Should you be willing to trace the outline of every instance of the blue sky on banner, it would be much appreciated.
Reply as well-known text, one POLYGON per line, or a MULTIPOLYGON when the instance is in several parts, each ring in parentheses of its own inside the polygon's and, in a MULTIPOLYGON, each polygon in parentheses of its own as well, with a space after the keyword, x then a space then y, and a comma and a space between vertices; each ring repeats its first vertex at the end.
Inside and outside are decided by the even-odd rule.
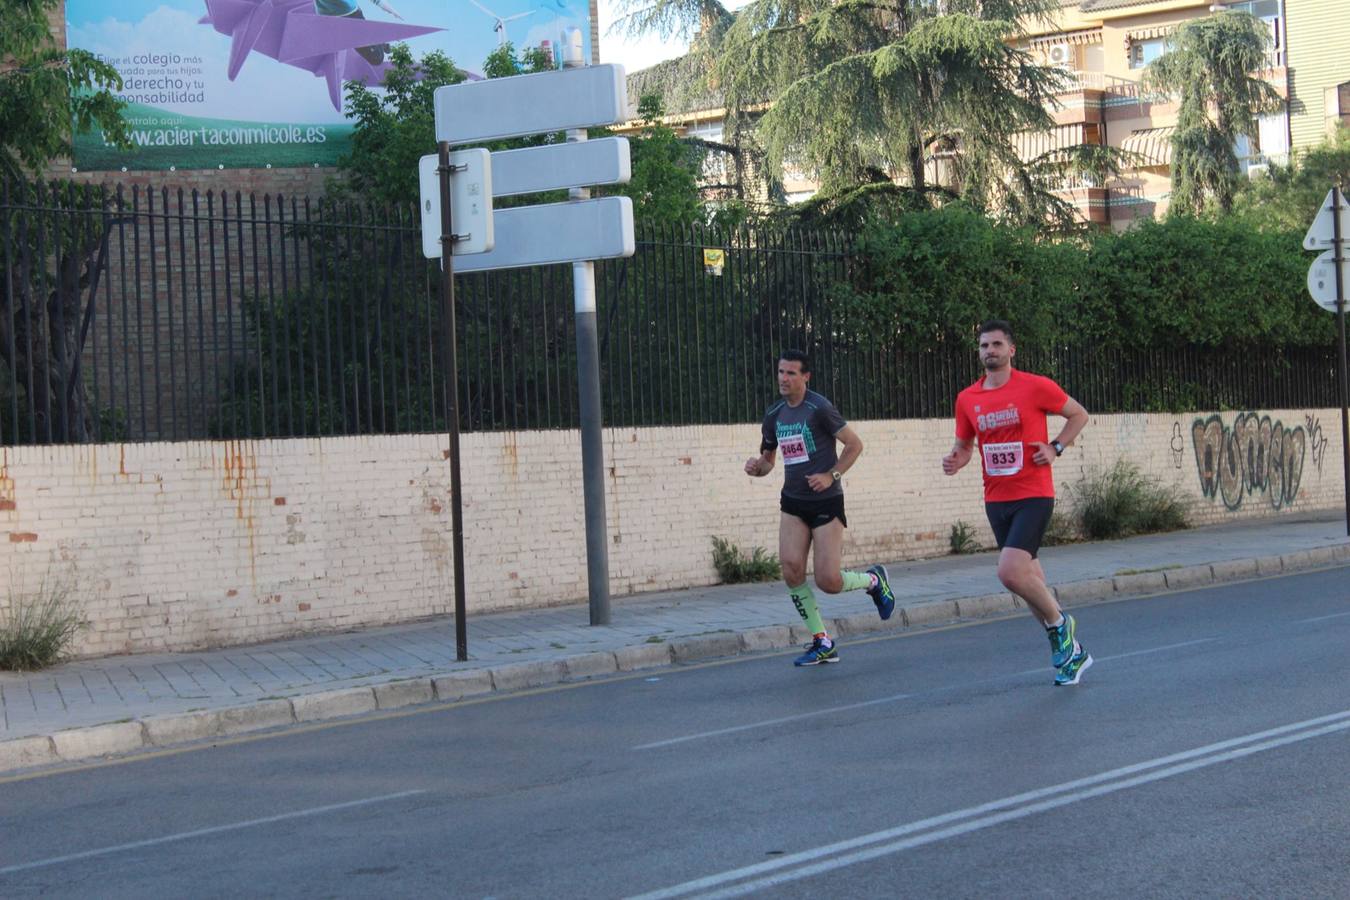
MULTIPOLYGON (((231 80, 227 73, 232 44, 231 37, 200 21, 208 12, 205 0, 124 0, 114 5, 101 0, 67 0, 68 43, 119 61, 119 68, 144 70, 131 76, 158 83, 179 67, 171 60, 197 60, 192 75, 195 90, 172 92, 154 107, 184 114, 250 121, 289 122, 342 122, 341 112, 333 108, 323 76, 280 62, 261 51, 265 41, 260 40, 231 80)), ((548 42, 557 49, 567 27, 581 27, 589 51, 588 4, 583 0, 424 0, 315 0, 315 6, 357 7, 364 21, 355 27, 369 31, 371 23, 436 29, 405 39, 416 56, 441 49, 463 69, 479 74, 484 60, 504 37, 520 48, 548 42)), ((217 8, 257 6, 258 0, 212 0, 217 8)), ((298 28, 321 20, 309 15, 290 19, 298 28)))

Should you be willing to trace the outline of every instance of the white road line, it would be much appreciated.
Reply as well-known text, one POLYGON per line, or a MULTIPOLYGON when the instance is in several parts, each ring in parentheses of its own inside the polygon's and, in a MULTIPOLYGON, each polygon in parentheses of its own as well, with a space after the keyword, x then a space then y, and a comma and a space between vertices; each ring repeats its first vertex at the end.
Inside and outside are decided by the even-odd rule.
POLYGON ((1097 662, 1116 660, 1168 651, 1218 640, 1218 638, 1205 638, 1168 645, 1106 656, 1094 657, 1097 662))
MULTIPOLYGON (((824 715, 893 702, 933 692, 932 691, 898 694, 872 700, 826 708, 816 711, 691 734, 679 737, 633 746, 634 751, 653 749, 734 733, 809 719, 824 715)), ((1120 659, 1172 650, 1216 640, 1218 638, 1206 638, 1105 657, 1095 657, 1097 662, 1120 659)), ((983 679, 982 683, 1032 675, 1041 675, 1047 671, 1044 667, 983 679)), ((936 690, 949 691, 953 686, 945 686, 936 690)))
POLYGON ((777 718, 694 734, 636 746, 631 749, 638 750, 653 749, 706 738, 813 718, 827 714, 894 702, 912 696, 909 694, 899 694, 851 704, 826 708, 818 711, 777 718))
POLYGON ((211 835, 288 820, 313 816, 426 793, 421 789, 406 791, 308 809, 224 825, 206 828, 92 850, 20 864, 0 867, 0 875, 9 874, 136 849, 211 835))
POLYGON ((1350 729, 1350 710, 1332 714, 1231 739, 1017 795, 783 857, 713 875, 636 896, 631 900, 670 900, 684 897, 717 898, 738 896, 1031 815, 1304 740, 1350 729))
POLYGON ((1304 619, 1295 621, 1295 624, 1304 624, 1318 622, 1338 618, 1350 616, 1350 612, 1344 612, 1330 615, 1304 619))

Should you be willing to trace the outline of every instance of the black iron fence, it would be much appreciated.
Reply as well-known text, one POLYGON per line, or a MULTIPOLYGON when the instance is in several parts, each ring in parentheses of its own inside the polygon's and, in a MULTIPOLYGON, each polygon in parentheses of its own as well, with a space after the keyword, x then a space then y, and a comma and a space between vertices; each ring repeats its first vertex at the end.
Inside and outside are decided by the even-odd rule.
MULTIPOLYGON (((0 200, 0 444, 423 432, 446 429, 438 264, 424 259, 414 210, 380 210, 233 194, 7 185, 0 200)), ((668 227, 641 230, 635 257, 596 264, 604 423, 626 426, 755 422, 775 395, 774 360, 783 346, 806 347, 816 358, 814 385, 853 419, 946 417, 956 392, 978 374, 972 345, 905 352, 893 341, 861 331, 831 296, 849 274, 850 241, 834 232, 766 228, 731 230, 668 227)), ((570 266, 457 276, 458 398, 463 430, 576 428, 576 343, 570 266)), ((1337 406, 1332 348, 1110 352, 1066 347, 1021 349, 1022 365, 1053 376, 1094 412, 1337 406)))

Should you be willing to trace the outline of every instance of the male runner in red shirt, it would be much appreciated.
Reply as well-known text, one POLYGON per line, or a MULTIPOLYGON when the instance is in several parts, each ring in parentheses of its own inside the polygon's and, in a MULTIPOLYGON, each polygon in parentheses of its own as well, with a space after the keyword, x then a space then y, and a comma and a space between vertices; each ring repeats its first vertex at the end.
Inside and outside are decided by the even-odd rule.
POLYGON ((979 353, 986 375, 958 395, 955 406, 956 443, 942 461, 944 474, 953 475, 970 461, 976 437, 981 451, 987 516, 1001 551, 997 571, 1001 583, 1024 600, 1049 633, 1056 685, 1074 685, 1094 660, 1075 638, 1075 620, 1065 615, 1048 586, 1037 554, 1055 505, 1051 466, 1089 422, 1086 410, 1051 379, 1016 370, 1011 366, 1016 351, 1010 324, 993 319, 979 326, 979 353), (1048 441, 1047 414, 1056 414, 1068 420, 1055 440, 1048 441))

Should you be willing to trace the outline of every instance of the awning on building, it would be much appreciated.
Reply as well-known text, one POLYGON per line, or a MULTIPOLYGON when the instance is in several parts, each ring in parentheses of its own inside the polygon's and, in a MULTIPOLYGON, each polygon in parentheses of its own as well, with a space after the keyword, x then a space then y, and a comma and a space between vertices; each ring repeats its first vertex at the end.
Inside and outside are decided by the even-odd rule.
POLYGON ((1034 49, 1045 49, 1051 46, 1060 44, 1083 45, 1103 43, 1102 30, 1098 29, 1086 30, 1034 37, 1030 43, 1034 49))
POLYGON ((1162 126, 1153 128, 1135 130, 1122 141, 1120 149, 1139 154, 1148 161, 1139 164, 1143 167, 1158 166, 1164 167, 1170 166, 1172 155, 1172 136, 1175 131, 1175 126, 1162 126))
POLYGON ((1178 28, 1176 23, 1145 28, 1132 29, 1127 31, 1125 42, 1127 47, 1134 42, 1166 37, 1178 28))

